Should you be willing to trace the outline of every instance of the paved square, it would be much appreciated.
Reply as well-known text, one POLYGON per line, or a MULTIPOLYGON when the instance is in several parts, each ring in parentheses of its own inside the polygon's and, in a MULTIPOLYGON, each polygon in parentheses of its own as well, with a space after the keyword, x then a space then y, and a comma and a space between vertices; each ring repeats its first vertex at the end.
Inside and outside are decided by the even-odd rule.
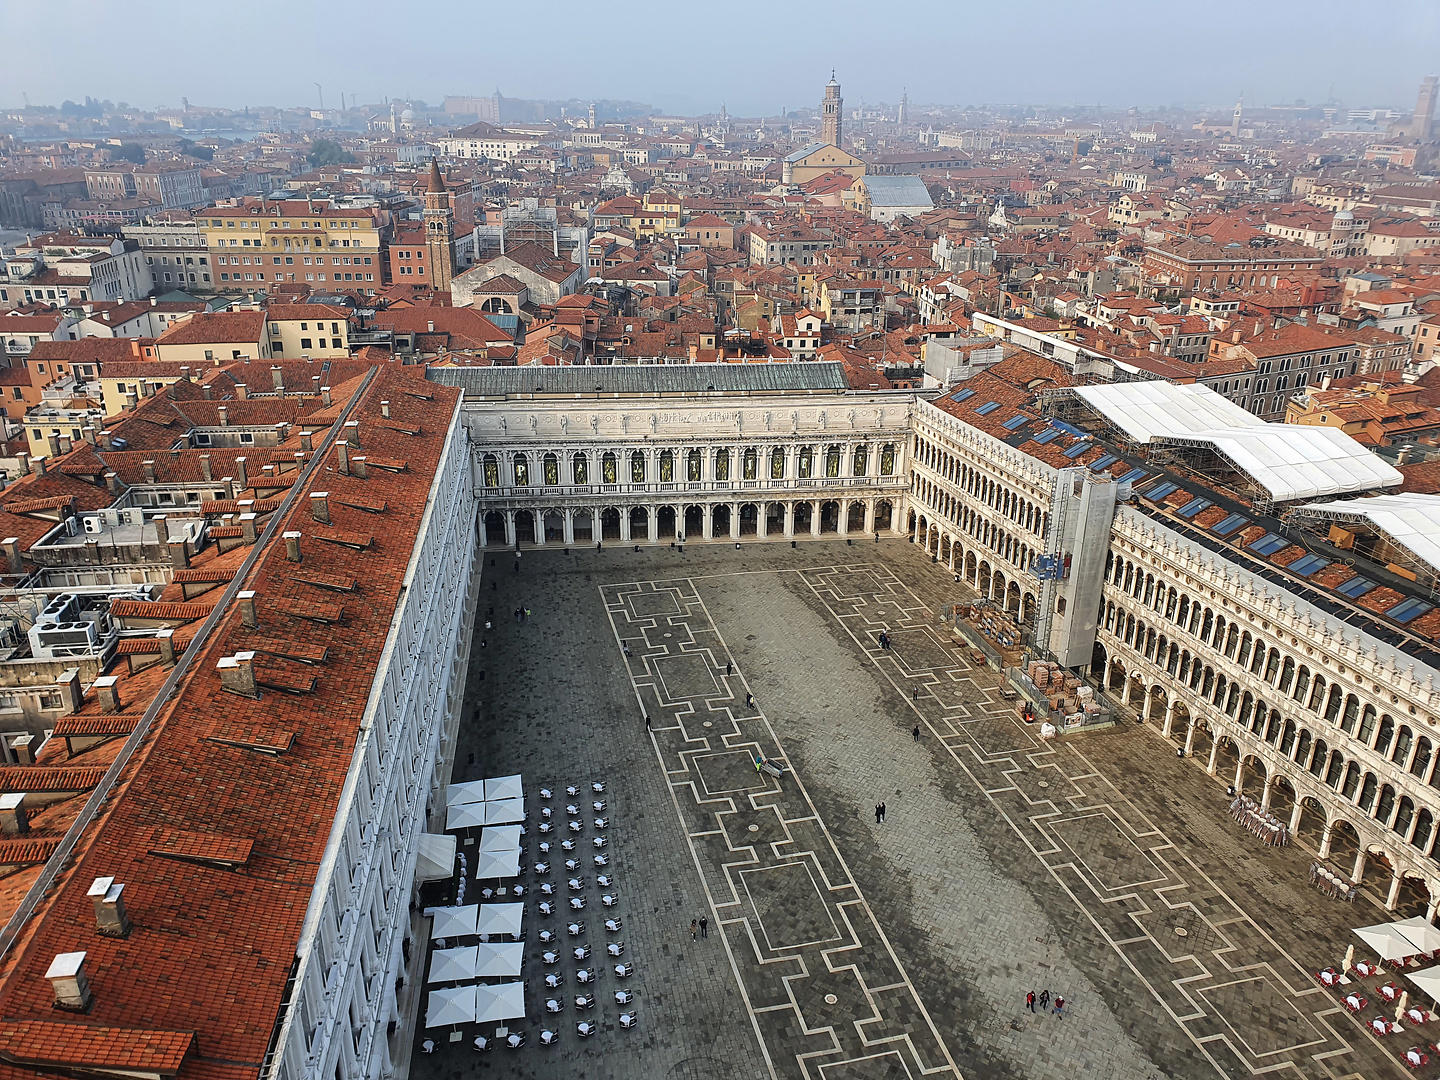
MULTIPOLYGON (((1400 1074, 1394 1060, 1309 975, 1342 955, 1349 927, 1379 920, 1380 913, 1331 901, 1307 887, 1305 851, 1261 848, 1227 818, 1223 789, 1151 731, 1131 725, 1042 745, 999 696, 997 678, 973 667, 934 614, 967 595, 908 543, 819 543, 526 553, 522 572, 487 565, 482 604, 535 611, 525 622, 499 618, 475 656, 455 779, 523 771, 528 788, 605 778, 612 826, 606 836, 640 1025, 620 1030, 613 978, 598 983, 594 1037, 578 1039, 574 1009, 544 1017, 542 975, 559 969, 573 995, 576 962, 545 966, 533 933, 526 943, 527 1047, 480 1055, 460 1044, 414 1059, 415 1076, 826 1078, 921 1077, 1241 1077, 1263 1072, 1319 1078, 1400 1074), (1028 1013, 1023 998, 1031 988, 1065 995, 1065 1017, 1028 1013), (789 765, 779 778, 754 769, 755 754, 789 765), (690 920, 708 916, 709 937, 691 941, 690 920), (561 1031, 556 1047, 537 1045, 546 1023, 561 1031)), ((603 909, 586 908, 589 942, 598 952, 603 909)))

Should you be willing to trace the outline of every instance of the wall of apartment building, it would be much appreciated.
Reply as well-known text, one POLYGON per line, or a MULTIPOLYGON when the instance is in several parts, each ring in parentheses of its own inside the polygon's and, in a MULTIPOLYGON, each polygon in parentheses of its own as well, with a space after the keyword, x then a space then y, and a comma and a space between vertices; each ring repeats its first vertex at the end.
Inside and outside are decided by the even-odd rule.
POLYGON ((467 651, 462 645, 475 571, 475 500, 469 453, 457 406, 402 588, 402 599, 373 681, 355 752, 303 927, 293 987, 283 1008, 280 1033, 261 1076, 283 1080, 379 1077, 393 1075, 393 1046, 386 1028, 395 1020, 403 1038, 406 1024, 397 1005, 397 980, 403 973, 418 850, 431 812, 442 814, 454 725, 462 703, 467 651))

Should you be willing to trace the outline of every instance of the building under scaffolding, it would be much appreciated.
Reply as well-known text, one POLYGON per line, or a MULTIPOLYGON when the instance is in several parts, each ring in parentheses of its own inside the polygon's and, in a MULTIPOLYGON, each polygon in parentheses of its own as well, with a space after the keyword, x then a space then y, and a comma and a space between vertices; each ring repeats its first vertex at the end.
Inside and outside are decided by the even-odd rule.
POLYGON ((537 198, 529 197, 501 208, 499 224, 486 223, 477 225, 474 232, 476 263, 484 262, 493 257, 506 254, 515 245, 532 242, 550 250, 555 257, 562 257, 583 266, 587 255, 590 237, 588 224, 574 225, 560 224, 557 207, 541 206, 537 198))

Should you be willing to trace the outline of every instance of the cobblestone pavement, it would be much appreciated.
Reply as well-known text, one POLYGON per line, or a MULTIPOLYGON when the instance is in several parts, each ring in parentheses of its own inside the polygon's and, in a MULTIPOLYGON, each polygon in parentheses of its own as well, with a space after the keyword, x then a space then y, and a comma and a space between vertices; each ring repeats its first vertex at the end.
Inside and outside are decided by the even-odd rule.
MULTIPOLYGON (((839 1080, 879 1077, 1237 1077, 1263 1071, 1306 1077, 1380 1076, 1404 1071, 1308 974, 1343 955, 1349 927, 1379 920, 1382 914, 1328 900, 1307 887, 1305 852, 1261 847, 1226 816, 1224 789, 1152 731, 1133 725, 1042 744, 1000 704, 995 676, 973 669, 933 614, 964 595, 911 544, 834 542, 593 551, 525 553, 519 571, 502 551, 481 601, 498 609, 471 671, 475 721, 462 728, 456 780, 523 770, 531 793, 544 781, 606 779, 613 823, 609 837, 641 1027, 619 1030, 609 982, 598 988, 600 1034, 581 1043, 568 1009, 558 1048, 538 1047, 542 999, 531 993, 527 1048, 479 1056, 461 1044, 415 1060, 414 1076, 655 1077, 802 1077, 839 1080), (1023 999, 1028 989, 1064 994, 1065 1016, 1030 1014, 1023 999), (754 769, 752 748, 792 769, 779 779, 754 769), (692 944, 687 925, 708 911, 711 937, 692 944), (517 623, 511 610, 529 602, 534 617, 517 623)), ((527 956, 527 983, 542 975, 537 957, 527 956)))

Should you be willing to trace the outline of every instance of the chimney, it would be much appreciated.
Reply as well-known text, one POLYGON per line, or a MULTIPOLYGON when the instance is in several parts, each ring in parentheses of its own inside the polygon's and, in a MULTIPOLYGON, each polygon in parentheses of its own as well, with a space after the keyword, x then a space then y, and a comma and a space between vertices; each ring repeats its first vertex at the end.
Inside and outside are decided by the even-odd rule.
POLYGON ((285 389, 283 375, 283 369, 278 365, 272 365, 271 371, 273 387, 283 397, 285 393, 285 389))
POLYGON ((390 400, 382 400, 381 405, 382 417, 389 419, 390 417, 390 400))
POLYGON ((238 456, 234 459, 236 468, 236 478, 238 485, 242 490, 249 487, 247 461, 247 456, 238 456))
POLYGON ((156 384, 142 378, 138 384, 141 398, 149 398, 154 396, 156 384))
POLYGON ((201 386, 202 394, 202 398, 207 401, 212 400, 212 387, 208 383, 201 386))
POLYGON ((112 471, 108 471, 104 474, 108 492, 113 496, 118 497, 122 492, 122 486, 117 474, 112 471))
POLYGON ((1407 446, 1402 448, 1397 456, 1396 461, 1397 466, 1409 463, 1413 455, 1414 446, 1407 446))
POLYGON ((298 531, 286 531, 283 535, 286 545, 286 556, 288 561, 299 563, 303 561, 300 542, 303 534, 298 531))
POLYGON ((345 441, 351 446, 359 449, 361 445, 358 432, 359 426, 359 421, 355 420, 345 422, 345 441))
POLYGON ((107 429, 102 429, 99 433, 99 441, 104 450, 109 451, 113 449, 112 442, 112 433, 107 429))
POLYGON ((156 474, 155 463, 153 459, 142 460, 142 469, 147 483, 152 484, 156 483, 156 474))
POLYGON ((237 594, 242 620, 242 625, 248 628, 256 628, 258 623, 255 599, 256 595, 255 591, 242 591, 237 594))
POLYGON ((313 449, 313 432, 308 430, 303 430, 300 434, 300 443, 303 451, 310 451, 313 449))
POLYGON ((349 454, 349 448, 347 443, 343 441, 336 442, 336 449, 338 462, 337 469, 340 474, 345 475, 350 475, 349 454))
POLYGON ((118 676, 102 676, 95 679, 92 685, 96 692, 102 712, 109 713, 119 712, 121 708, 121 701, 118 689, 118 676))
POLYGON ((330 516, 328 502, 328 492, 311 492, 309 497, 313 520, 323 524, 330 524, 330 516))
POLYGON ((46 457, 43 456, 38 458, 34 459, 34 463, 37 475, 42 476, 46 475, 46 457))
POLYGON ((58 437, 60 455, 67 455, 72 449, 72 441, 70 437, 62 435, 58 437))
POLYGON ((311 395, 318 395, 320 391, 320 384, 322 380, 322 376, 318 375, 313 375, 311 378, 311 384, 312 386, 311 395))
POLYGON ((235 485, 232 477, 227 476, 222 478, 221 482, 224 486, 225 491, 224 498, 228 500, 233 500, 235 496, 235 485))
POLYGON ((1236 344, 1240 343, 1242 335, 1241 331, 1239 329, 1232 331, 1232 344, 1236 344))
POLYGON ((176 569, 188 569, 190 564, 189 560, 188 545, 185 539, 181 538, 168 540, 168 545, 171 564, 176 569))
MULTIPOLYGON (((28 832, 28 815, 24 806, 25 793, 11 793, 0 796, 0 832, 7 836, 23 835, 28 832)), ((28 757, 28 743, 25 750, 28 757)), ((25 735, 26 740, 33 737, 25 735)))
POLYGON ((0 546, 3 546, 6 558, 7 572, 11 574, 23 574, 23 566, 20 540, 16 537, 9 537, 0 542, 0 546))
POLYGON ((256 523, 257 515, 253 512, 239 514, 239 518, 244 542, 248 544, 253 544, 257 541, 256 523))
POLYGON ((251 651, 241 651, 232 656, 221 658, 217 664, 221 677, 222 687, 225 691, 252 698, 259 698, 253 663, 255 653, 251 651))
POLYGON ((34 736, 30 734, 24 734, 15 738, 11 744, 11 748, 19 764, 26 765, 35 765, 35 757, 34 736))
POLYGON ((211 461, 210 454, 206 453, 199 456, 199 462, 202 478, 207 482, 212 482, 211 461))
POLYGON ((188 383, 190 380, 190 369, 189 365, 182 365, 180 368, 180 376, 179 381, 188 383))
POLYGON ((49 457, 56 457, 60 455, 61 451, 58 435, 50 435, 46 437, 46 445, 49 457))
POLYGON ((64 1011, 83 1013, 89 1010, 94 1000, 84 969, 85 951, 57 954, 44 975, 52 984, 55 996, 54 1007, 64 1011))
POLYGON ((16 454, 16 459, 18 463, 18 468, 21 475, 29 475, 30 471, 28 453, 22 451, 16 454))
POLYGON ((236 383, 235 390, 236 398, 243 401, 248 399, 248 389, 246 383, 236 383))
POLYGON ((162 664, 167 667, 173 667, 176 662, 176 656, 173 639, 174 630, 170 628, 162 628, 157 633, 157 640, 160 645, 160 651, 162 664))
POLYGON ((92 425, 82 428, 82 436, 85 442, 94 447, 97 443, 96 428, 92 425))
POLYGON ((327 386, 321 386, 320 391, 323 406, 327 408, 332 405, 331 388, 327 386))
POLYGON ((150 297, 150 306, 153 307, 157 306, 158 302, 158 297, 150 297))
POLYGON ((116 883, 114 877, 101 877, 95 879, 87 893, 92 900, 97 922, 97 930, 102 936, 122 938, 128 936, 131 924, 126 915, 122 895, 124 884, 116 883))
POLYGON ((63 704, 66 714, 76 712, 82 707, 84 694, 80 679, 80 673, 78 668, 70 668, 63 672, 56 681, 61 689, 63 704))
POLYGON ((138 399, 136 393, 127 393, 125 396, 125 411, 131 411, 135 410, 138 404, 138 399))
POLYGON ((221 427, 225 427, 229 426, 228 407, 222 404, 218 408, 219 422, 221 427))
POLYGON ((353 474, 358 478, 362 479, 368 479, 367 463, 367 458, 362 455, 358 455, 351 458, 351 465, 353 474))

